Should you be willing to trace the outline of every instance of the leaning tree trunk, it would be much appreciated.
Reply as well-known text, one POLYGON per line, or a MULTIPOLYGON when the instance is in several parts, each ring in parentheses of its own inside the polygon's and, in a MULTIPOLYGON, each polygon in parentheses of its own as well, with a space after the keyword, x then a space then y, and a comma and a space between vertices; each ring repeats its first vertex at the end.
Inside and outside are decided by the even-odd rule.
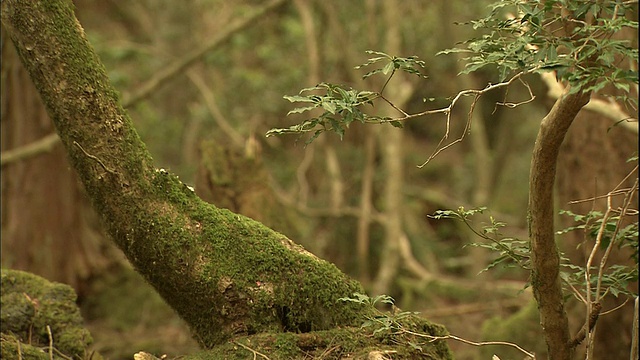
MULTIPOLYGON (((191 327, 197 340, 205 347, 213 347, 235 336, 269 332, 306 332, 360 324, 374 310, 349 302, 339 302, 340 298, 363 292, 362 287, 342 273, 333 265, 316 257, 284 236, 253 220, 206 203, 176 177, 163 169, 154 168, 151 157, 119 102, 118 95, 110 84, 106 71, 88 42, 82 28, 74 16, 72 1, 33 1, 3 0, 2 4, 2 20, 54 123, 67 153, 108 233, 135 267, 191 327)), ((429 352, 423 347, 419 353, 428 358, 448 359, 450 355, 442 340, 424 345, 432 347, 429 352)), ((435 335, 443 333, 441 328, 414 319, 413 330, 435 335)), ((339 338, 334 334, 324 343, 331 345, 339 338)), ((410 355, 416 348, 400 343, 410 355)), ((355 341, 360 343, 377 339, 367 336, 355 341)))
POLYGON ((339 325, 357 325, 366 312, 348 304, 337 304, 337 299, 363 291, 360 285, 343 274, 334 266, 317 258, 281 235, 252 220, 205 203, 173 175, 162 169, 154 168, 151 157, 135 131, 128 115, 123 109, 102 65, 74 16, 71 1, 2 1, 2 19, 24 64, 42 97, 70 159, 107 231, 134 266, 190 325, 200 343, 208 347, 221 343, 234 334, 284 330, 299 331, 328 329, 339 325))

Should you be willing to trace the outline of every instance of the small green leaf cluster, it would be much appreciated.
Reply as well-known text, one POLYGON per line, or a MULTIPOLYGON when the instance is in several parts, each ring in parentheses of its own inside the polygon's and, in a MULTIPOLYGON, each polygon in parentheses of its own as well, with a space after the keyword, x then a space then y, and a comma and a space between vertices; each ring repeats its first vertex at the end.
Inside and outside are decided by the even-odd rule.
MULTIPOLYGON (((631 257, 635 263, 634 267, 618 264, 614 264, 602 269, 596 266, 591 266, 589 270, 591 274, 600 274, 590 277, 591 288, 593 298, 601 298, 606 295, 610 294, 617 297, 621 294, 635 296, 629 289, 628 285, 638 280, 638 241, 639 235, 638 220, 624 227, 619 226, 620 216, 609 216, 606 220, 603 213, 596 211, 592 211, 584 215, 562 210, 560 214, 572 217, 576 224, 556 232, 560 235, 579 230, 584 231, 593 242, 602 229, 600 240, 600 250, 604 251, 613 244, 619 248, 632 248, 631 257)), ((439 210, 431 217, 435 219, 456 219, 462 221, 475 235, 489 242, 478 242, 469 245, 487 249, 499 254, 483 271, 489 270, 499 265, 507 267, 519 267, 526 270, 531 270, 529 241, 510 237, 504 237, 500 230, 507 225, 490 217, 490 223, 477 230, 472 223, 472 217, 485 212, 485 207, 476 208, 468 210, 462 207, 455 210, 439 210)), ((585 277, 586 267, 574 264, 568 258, 561 254, 561 269, 560 276, 564 284, 573 289, 586 289, 585 277)))
POLYGON ((601 228, 603 229, 600 246, 602 250, 606 249, 612 241, 620 247, 628 247, 633 249, 632 257, 637 265, 638 263, 638 237, 639 233, 637 221, 630 224, 622 228, 618 228, 619 216, 613 216, 609 217, 603 227, 604 214, 598 211, 591 211, 585 215, 577 214, 567 210, 561 210, 559 214, 572 217, 576 225, 568 227, 557 232, 559 236, 577 230, 584 230, 588 234, 590 239, 595 240, 601 228))
POLYGON ((312 141, 325 131, 332 131, 336 133, 342 138, 346 129, 354 121, 364 122, 372 118, 360 109, 364 105, 373 105, 373 101, 380 95, 370 91, 359 91, 352 89, 346 89, 338 85, 327 83, 322 83, 314 87, 302 89, 298 95, 283 97, 293 103, 302 103, 306 105, 289 111, 287 115, 306 112, 317 109, 322 109, 322 114, 287 128, 279 128, 268 130, 266 137, 290 133, 304 133, 316 130, 308 143, 312 141))
POLYGON ((307 119, 300 123, 286 128, 273 128, 266 133, 267 137, 275 135, 290 134, 302 134, 313 131, 312 137, 306 141, 307 145, 325 131, 335 132, 342 139, 347 128, 355 121, 362 123, 389 123, 395 127, 402 127, 401 123, 388 117, 382 117, 370 114, 363 109, 365 105, 374 105, 374 101, 383 97, 384 89, 397 70, 424 77, 419 70, 425 66, 424 61, 419 60, 415 55, 406 58, 393 56, 378 51, 367 51, 368 54, 376 55, 363 64, 355 67, 359 69, 375 64, 382 66, 370 71, 362 77, 365 78, 378 74, 389 76, 379 92, 352 89, 339 85, 323 82, 314 87, 302 89, 297 95, 289 96, 283 96, 287 101, 304 105, 289 111, 287 115, 307 112, 318 109, 322 111, 321 115, 307 119))
MULTIPOLYGON (((369 317, 362 325, 363 328, 373 328, 372 334, 376 336, 391 336, 403 334, 404 327, 403 323, 412 317, 419 314, 418 312, 400 311, 384 312, 377 309, 375 304, 386 304, 391 305, 393 309, 398 309, 394 307, 395 300, 391 296, 385 295, 381 295, 374 297, 370 297, 365 294, 354 293, 352 298, 340 298, 339 301, 352 302, 372 307, 375 311, 375 316, 369 317)), ((421 341, 416 339, 405 339, 405 343, 412 347, 415 350, 422 351, 421 341)))
POLYGON ((412 56, 405 58, 392 56, 383 52, 369 50, 365 53, 372 55, 377 55, 379 56, 370 58, 363 64, 356 66, 355 69, 361 69, 370 65, 381 62, 385 63, 383 67, 372 70, 363 75, 363 80, 375 74, 381 74, 390 76, 397 70, 399 70, 425 78, 427 77, 421 73, 420 68, 425 68, 425 61, 419 60, 417 56, 412 56))
MULTIPOLYGON (((562 210, 561 214, 572 218, 576 224, 556 232, 559 236, 574 231, 584 231, 588 239, 594 242, 601 230, 600 241, 600 251, 604 251, 611 246, 631 249, 631 256, 636 266, 632 267, 619 264, 610 265, 601 272, 601 277, 591 277, 591 287, 594 291, 593 296, 603 296, 608 293, 616 297, 622 294, 635 296, 628 288, 629 283, 638 281, 638 240, 639 232, 637 220, 624 227, 619 227, 620 216, 613 216, 605 218, 604 214, 598 211, 592 211, 586 214, 576 214, 570 211, 562 210), (598 281, 600 282, 601 294, 596 294, 598 281)), ((571 264, 568 259, 562 258, 562 267, 567 270, 561 272, 561 277, 566 283, 575 286, 584 286, 586 267, 571 264)), ((593 266, 588 270, 592 273, 598 273, 600 269, 593 266)))
POLYGON ((364 305, 374 306, 374 307, 378 304, 385 304, 392 305, 396 302, 394 300, 391 296, 385 295, 379 295, 375 297, 369 297, 368 295, 359 293, 354 293, 352 297, 346 297, 338 299, 339 301, 356 303, 364 305))
POLYGON ((518 267, 527 270, 531 270, 529 245, 528 241, 512 237, 506 237, 501 233, 500 229, 506 227, 505 223, 498 221, 492 216, 490 216, 490 223, 482 226, 480 231, 473 226, 471 218, 475 215, 484 213, 488 208, 484 207, 474 208, 467 211, 464 207, 460 207, 456 210, 439 210, 429 217, 436 219, 456 219, 462 221, 474 234, 489 242, 476 242, 469 244, 471 246, 485 248, 498 254, 498 256, 485 267, 482 272, 489 270, 499 265, 506 267, 518 267))
POLYGON ((566 81, 571 85, 573 91, 597 91, 610 84, 628 93, 630 84, 638 82, 638 70, 621 67, 621 60, 638 63, 638 49, 632 47, 630 41, 614 39, 612 35, 624 29, 637 31, 638 23, 630 16, 634 11, 632 2, 612 1, 603 2, 579 0, 503 0, 492 4, 490 14, 484 18, 466 23, 476 30, 485 30, 482 35, 462 43, 465 47, 446 50, 438 54, 446 54, 456 52, 469 53, 467 66, 461 73, 469 73, 491 65, 498 69, 501 81, 517 71, 533 72, 556 71, 558 79, 566 81))
MULTIPOLYGON (((637 282, 638 278, 638 269, 626 266, 615 264, 607 267, 607 272, 603 273, 601 279, 595 276, 590 277, 591 298, 603 298, 606 294, 610 294, 616 297, 623 295, 634 297, 638 295, 629 290, 629 284, 637 282), (598 288, 598 280, 601 284, 601 293, 597 294, 598 288)), ((568 259, 564 258, 561 265, 563 269, 559 275, 563 282, 572 286, 576 289, 584 289, 585 281, 585 267, 570 263, 568 259)), ((597 273, 598 269, 593 265, 590 269, 590 273, 597 273)))

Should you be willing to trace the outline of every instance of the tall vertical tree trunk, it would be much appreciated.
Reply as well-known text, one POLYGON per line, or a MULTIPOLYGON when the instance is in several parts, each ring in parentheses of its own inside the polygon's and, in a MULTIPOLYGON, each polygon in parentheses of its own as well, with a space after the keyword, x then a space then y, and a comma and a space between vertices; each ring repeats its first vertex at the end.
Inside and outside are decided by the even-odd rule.
MULTIPOLYGON (((114 248, 105 241, 99 228, 97 218, 86 197, 75 173, 70 167, 63 146, 58 142, 27 157, 14 159, 2 165, 2 253, 3 266, 29 271, 53 280, 70 284, 80 291, 83 280, 101 270, 114 260, 104 252, 114 248)), ((2 59, 2 99, 1 140, 3 155, 53 134, 55 130, 37 91, 10 43, 3 40, 2 59)), ((3 27, 2 38, 7 38, 3 27)))
MULTIPOLYGON (((387 292, 398 271, 401 257, 400 248, 401 238, 404 234, 402 221, 403 217, 403 194, 404 170, 403 140, 404 134, 401 129, 392 128, 387 131, 379 131, 378 136, 386 179, 384 185, 383 195, 385 240, 384 247, 380 255, 379 268, 373 287, 374 294, 382 294, 387 292)), ((402 17, 400 11, 398 2, 394 0, 387 0, 382 3, 387 30, 385 38, 385 51, 390 54, 399 54, 402 50, 400 26, 402 17)), ((385 90, 389 100, 398 107, 402 109, 412 94, 412 86, 403 78, 404 74, 398 74, 387 86, 385 90)), ((397 111, 387 106, 385 115, 396 116, 397 111)))

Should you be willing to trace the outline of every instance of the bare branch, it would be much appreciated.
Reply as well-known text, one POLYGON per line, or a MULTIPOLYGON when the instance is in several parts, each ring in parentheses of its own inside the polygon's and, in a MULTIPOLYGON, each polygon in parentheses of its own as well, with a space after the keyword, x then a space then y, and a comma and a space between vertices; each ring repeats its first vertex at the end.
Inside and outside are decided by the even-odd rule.
POLYGON ((424 334, 402 329, 401 331, 408 334, 429 339, 430 341, 445 340, 449 339, 459 341, 466 344, 475 346, 498 345, 502 345, 509 346, 515 348, 523 353, 532 359, 535 359, 535 354, 524 349, 518 345, 513 343, 500 341, 496 341, 478 342, 467 340, 454 335, 435 336, 424 334))
MULTIPOLYGON (((638 124, 638 120, 621 109, 620 105, 614 101, 609 101, 609 102, 596 98, 592 98, 584 108, 584 109, 595 112, 621 124, 625 128, 637 134, 639 131, 638 124)), ((541 78, 548 87, 548 96, 554 99, 558 99, 564 91, 563 85, 557 81, 554 72, 540 73, 541 78)))
POLYGON ((258 355, 265 359, 269 360, 271 359, 267 356, 245 345, 239 342, 236 342, 234 343, 253 353, 253 359, 255 360, 257 355, 258 355))
POLYGON ((210 113, 219 127, 231 140, 235 147, 240 148, 244 147, 245 140, 230 124, 218 106, 215 100, 214 92, 211 89, 197 74, 191 70, 186 72, 187 76, 199 91, 210 113))
POLYGON ((371 120, 368 122, 375 123, 401 122, 430 115, 443 114, 446 116, 446 128, 445 133, 437 145, 434 151, 425 162, 418 166, 419 169, 425 166, 438 155, 443 151, 460 142, 464 139, 470 128, 472 120, 472 115, 479 98, 486 93, 497 89, 510 86, 513 82, 518 81, 522 82, 528 90, 530 95, 530 99, 517 103, 504 102, 496 104, 513 108, 531 102, 535 98, 528 84, 522 80, 522 77, 535 70, 521 71, 508 80, 497 84, 488 84, 483 90, 471 89, 460 91, 453 99, 448 106, 438 109, 428 110, 413 114, 408 114, 393 104, 383 97, 384 100, 403 115, 399 117, 381 120, 371 120), (474 99, 470 108, 464 130, 460 137, 445 145, 443 145, 450 135, 451 125, 451 114, 453 109, 462 98, 473 95, 474 99))
POLYGON ((46 152, 50 152, 59 141, 58 133, 52 133, 38 140, 23 146, 11 150, 3 151, 0 157, 0 166, 4 166, 8 164, 46 152))
POLYGON ((158 88, 165 84, 179 74, 183 72, 201 58, 208 52, 220 45, 234 35, 249 26, 255 23, 256 20, 285 3, 285 0, 274 0, 248 15, 224 27, 222 31, 201 47, 194 50, 172 64, 169 64, 142 85, 139 90, 123 100, 123 106, 128 107, 146 98, 158 88))

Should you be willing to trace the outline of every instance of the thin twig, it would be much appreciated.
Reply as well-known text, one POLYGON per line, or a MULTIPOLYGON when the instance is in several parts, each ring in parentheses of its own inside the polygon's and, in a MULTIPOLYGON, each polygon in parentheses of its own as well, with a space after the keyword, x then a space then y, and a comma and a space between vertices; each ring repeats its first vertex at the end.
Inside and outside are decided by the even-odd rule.
MULTIPOLYGON (((606 227, 608 221, 611 215, 611 196, 607 196, 607 209, 602 219, 601 225, 596 236, 595 242, 590 253, 585 266, 585 275, 584 273, 586 292, 586 313, 585 326, 590 323, 590 320, 592 316, 594 304, 597 300, 593 302, 591 294, 592 293, 591 282, 591 266, 600 246, 606 227)), ((586 335, 591 335, 590 331, 584 334, 587 339, 587 349, 591 341, 591 336, 586 335)), ((583 341, 580 339, 576 345, 583 341)), ((596 299, 600 298, 596 294, 596 299)), ((614 243, 613 239, 610 243, 614 243)))
POLYGON ((216 102, 214 93, 204 80, 192 70, 188 70, 186 73, 187 76, 199 91, 208 109, 214 120, 219 127, 228 137, 236 148, 242 149, 245 143, 245 139, 231 125, 224 115, 216 102))
POLYGON ((84 150, 84 149, 78 142, 74 141, 74 144, 88 157, 94 160, 100 164, 104 170, 112 174, 112 175, 116 175, 116 172, 108 168, 100 159, 95 156, 90 154, 84 150))
MULTIPOLYGON (((571 345, 575 347, 586 337, 587 339, 587 349, 592 349, 591 340, 595 334, 591 334, 595 329, 596 322, 601 310, 600 301, 605 294, 601 294, 602 288, 602 282, 606 265, 617 235, 622 225, 622 223, 633 200, 633 196, 638 188, 638 179, 636 179, 633 186, 627 192, 614 230, 609 243, 601 260, 598 269, 597 280, 595 292, 595 299, 591 300, 591 266, 602 241, 608 221, 614 212, 612 204, 612 193, 617 190, 621 186, 622 181, 607 195, 607 209, 602 219, 601 225, 596 236, 595 244, 593 246, 585 267, 585 277, 587 316, 584 327, 585 333, 581 330, 576 336, 571 345)), ((636 166, 630 174, 635 172, 636 166)), ((629 176, 628 174, 625 181, 629 176)))
POLYGON ((49 325, 46 326, 46 327, 49 339, 49 359, 52 360, 53 360, 53 337, 51 331, 51 329, 49 325))
POLYGON ((497 84, 488 84, 485 88, 480 90, 472 89, 462 91, 458 93, 447 107, 434 110, 429 110, 399 118, 391 119, 382 122, 403 121, 422 116, 441 113, 446 115, 446 129, 444 134, 437 145, 434 151, 425 162, 417 166, 421 169, 443 151, 462 141, 469 131, 471 125, 473 112, 480 97, 486 93, 503 87, 507 87, 517 80, 522 82, 529 89, 530 99, 519 103, 508 103, 506 102, 498 103, 498 105, 504 105, 509 107, 513 107, 530 102, 535 98, 529 86, 522 79, 523 76, 535 70, 532 70, 519 72, 508 80, 497 84), (460 136, 446 145, 442 145, 448 138, 450 134, 452 110, 463 96, 474 96, 474 100, 471 104, 464 130, 460 136))
POLYGON ((586 199, 580 200, 575 200, 568 203, 569 204, 575 204, 588 201, 591 201, 602 198, 606 198, 610 196, 619 195, 624 195, 628 193, 632 188, 625 188, 621 189, 620 187, 631 177, 635 174, 638 169, 638 165, 636 165, 616 186, 613 190, 606 194, 586 199))
POLYGON ((449 339, 459 341, 466 344, 476 346, 497 345, 501 345, 510 346, 515 348, 528 356, 533 359, 535 359, 535 354, 524 349, 518 345, 514 343, 499 341, 475 342, 458 337, 454 335, 435 336, 413 332, 408 330, 402 329, 401 331, 405 333, 420 337, 428 338, 432 342, 438 340, 447 340, 449 339))
POLYGON ((606 198, 610 196, 615 196, 624 195, 631 189, 629 188, 623 188, 625 189, 621 189, 613 191, 607 194, 592 197, 578 200, 569 201, 567 204, 572 205, 596 200, 606 198))
POLYGON ((16 339, 18 354, 18 360, 22 360, 21 343, 18 339, 16 339))
POLYGON ((403 110, 392 102, 382 95, 380 93, 379 97, 383 100, 389 105, 393 108, 399 112, 405 117, 410 116, 410 115, 403 110))
MULTIPOLYGON (((611 236, 611 240, 600 262, 596 292, 597 295, 600 294, 601 286, 604 270, 612 248, 619 231, 622 226, 622 222, 633 200, 633 196, 638 188, 638 180, 636 177, 635 183, 628 192, 624 200, 622 209, 621 210, 613 233, 611 236)), ((597 298, 596 300, 598 301, 601 299, 597 298)))
POLYGON ((259 355, 265 359, 269 360, 271 359, 267 356, 239 342, 236 342, 234 343, 252 352, 254 357, 254 360, 256 359, 256 355, 259 355))
MULTIPOLYGON (((359 208, 347 206, 343 206, 338 208, 311 208, 299 201, 294 200, 291 195, 288 194, 277 185, 275 180, 271 177, 271 187, 275 195, 277 200, 281 203, 289 206, 293 206, 295 210, 307 216, 314 217, 320 217, 324 216, 329 217, 337 217, 350 216, 358 218, 362 216, 361 214, 362 210, 359 208)), ((370 218, 374 221, 383 224, 386 220, 383 215, 376 211, 371 211, 370 218)))
POLYGON ((72 358, 66 355, 60 351, 56 348, 54 347, 53 349, 56 353, 58 355, 66 360, 73 360, 72 358))
POLYGON ((606 315, 610 313, 612 313, 619 309, 623 307, 629 302, 629 298, 626 298, 623 303, 609 310, 600 313, 600 316, 606 315))
POLYGON ((531 102, 536 98, 529 84, 521 79, 519 79, 522 84, 526 87, 529 93, 529 99, 519 102, 514 103, 512 102, 500 102, 496 103, 496 105, 503 106, 510 108, 514 108, 531 102))
POLYGON ((580 301, 586 305, 587 304, 587 300, 582 296, 578 289, 574 287, 574 285, 569 282, 566 282, 566 283, 571 289, 573 293, 580 301))
POLYGON ((396 71, 395 67, 394 69, 383 85, 379 93, 382 98, 382 94, 388 84, 395 73, 396 71))

